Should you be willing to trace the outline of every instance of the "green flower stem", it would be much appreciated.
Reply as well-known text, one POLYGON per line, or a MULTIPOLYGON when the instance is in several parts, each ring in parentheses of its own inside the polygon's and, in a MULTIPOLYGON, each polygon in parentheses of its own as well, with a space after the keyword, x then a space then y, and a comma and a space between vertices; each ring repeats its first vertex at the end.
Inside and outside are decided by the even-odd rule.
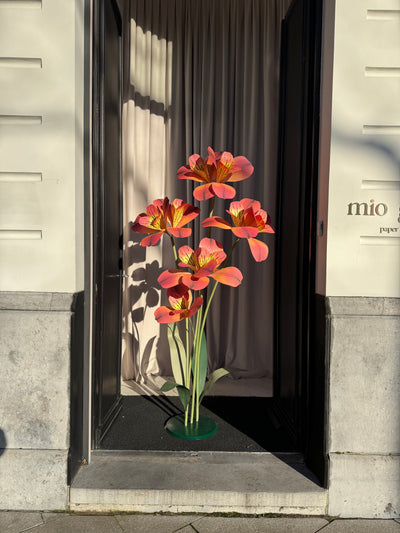
POLYGON ((194 398, 196 417, 196 421, 198 421, 199 417, 199 408, 198 404, 199 396, 199 367, 200 353, 201 339, 201 335, 200 335, 198 340, 198 344, 196 347, 195 369, 196 375, 196 388, 194 392, 194 398))
POLYGON ((222 262, 221 268, 225 267, 231 256, 233 251, 240 240, 240 238, 237 238, 235 242, 233 244, 226 258, 223 263, 222 262))
POLYGON ((194 358, 193 381, 192 395, 191 416, 191 424, 194 420, 195 400, 196 396, 198 387, 198 361, 200 350, 199 343, 200 345, 201 337, 199 334, 202 316, 202 308, 199 309, 197 316, 195 335, 193 344, 194 352, 194 358))
POLYGON ((207 315, 214 295, 219 282, 216 281, 213 288, 204 313, 204 318, 201 314, 198 318, 198 323, 196 324, 196 333, 195 354, 195 366, 194 385, 193 389, 192 400, 191 423, 193 423, 194 417, 194 409, 196 413, 196 422, 199 418, 200 396, 201 392, 199 389, 198 379, 199 377, 199 368, 200 356, 201 344, 203 333, 205 326, 207 315), (197 325, 200 324, 199 329, 197 325))
MULTIPOLYGON (((210 218, 213 214, 215 203, 215 197, 214 195, 211 201, 211 204, 209 216, 210 218)), ((208 227, 207 232, 207 237, 210 238, 211 232, 211 227, 208 227)))
POLYGON ((212 290, 211 294, 207 302, 206 310, 205 311, 201 326, 200 333, 200 337, 202 334, 204 329, 207 316, 209 309, 210 306, 217 287, 219 283, 218 281, 215 281, 214 286, 212 290))
POLYGON ((215 203, 215 198, 217 197, 213 196, 211 201, 211 205, 209 217, 211 217, 213 214, 215 203))
POLYGON ((173 236, 169 234, 170 237, 173 250, 175 262, 175 263, 178 268, 178 256, 175 243, 174 238, 173 236))
MULTIPOLYGON (((190 390, 190 366, 191 362, 189 344, 189 319, 187 318, 185 319, 186 333, 186 369, 185 384, 186 388, 190 390)), ((189 425, 188 424, 189 406, 189 402, 185 410, 185 426, 189 425)))

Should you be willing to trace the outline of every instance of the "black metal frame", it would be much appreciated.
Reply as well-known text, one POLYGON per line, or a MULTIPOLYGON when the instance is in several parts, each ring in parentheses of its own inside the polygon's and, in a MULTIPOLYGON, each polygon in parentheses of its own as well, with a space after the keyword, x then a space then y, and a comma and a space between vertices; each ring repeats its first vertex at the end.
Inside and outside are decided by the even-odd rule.
MULTIPOLYGON (((302 207, 302 223, 298 230, 308 237, 304 240, 302 253, 304 260, 300 266, 298 289, 299 311, 298 336, 301 356, 297 361, 297 373, 296 394, 300 401, 296 415, 296 427, 292 427, 292 433, 299 451, 303 452, 307 462, 320 478, 322 483, 326 482, 324 400, 325 396, 324 361, 324 332, 325 318, 324 299, 315 294, 316 245, 318 176, 318 159, 321 45, 322 19, 322 0, 308 0, 307 4, 309 16, 306 21, 309 36, 308 67, 309 76, 306 85, 307 108, 304 117, 305 130, 303 152, 307 162, 305 174, 310 178, 304 181, 306 202, 302 207)), ((102 138, 102 120, 101 115, 102 93, 101 89, 104 78, 101 61, 103 50, 101 32, 104 26, 104 0, 94 2, 93 40, 93 168, 94 282, 93 290, 94 300, 93 323, 99 325, 101 321, 98 312, 102 296, 98 281, 103 274, 102 269, 101 252, 97 236, 102 223, 99 200, 102 198, 100 161, 103 155, 102 138)), ((118 412, 119 402, 111 410, 110 415, 100 429, 98 424, 99 394, 98 385, 101 379, 101 369, 95 355, 93 362, 94 384, 92 397, 93 413, 92 446, 97 447, 105 426, 109 426, 118 412)), ((277 245, 276 280, 280 276, 279 253, 279 230, 277 236, 277 245)), ((94 331, 94 345, 98 346, 101 341, 101 331, 95 326, 94 331)), ((277 206, 277 227, 281 214, 279 208, 281 193, 278 183, 277 206)), ((274 372, 280 367, 276 364, 280 347, 276 345, 274 372)), ((110 0, 120 20, 120 14, 115 0, 110 0)), ((282 166, 282 153, 280 152, 278 164, 282 166)), ((283 103, 281 99, 280 114, 284 112, 283 103)), ((275 308, 275 325, 278 313, 275 308)), ((284 418, 285 413, 280 411, 280 416, 284 418)), ((289 430, 291 421, 287 420, 289 430)))
MULTIPOLYGON (((104 265, 102 259, 104 254, 102 236, 104 232, 103 204, 104 198, 104 175, 101 162, 104 158, 104 118, 103 114, 104 104, 104 46, 105 2, 110 1, 114 12, 121 35, 122 35, 122 21, 118 6, 115 0, 99 0, 93 4, 93 84, 92 99, 93 103, 92 116, 92 143, 93 149, 92 158, 93 194, 93 314, 93 361, 92 368, 93 374, 92 405, 92 424, 91 447, 97 448, 102 438, 119 412, 121 405, 121 397, 117 400, 109 411, 107 416, 102 422, 100 418, 102 397, 100 387, 102 380, 102 366, 100 356, 103 334, 103 290, 102 281, 104 277, 104 265)), ((122 196, 120 202, 120 226, 122 232, 122 196)), ((120 139, 120 158, 122 152, 120 139)), ((120 330, 122 320, 120 314, 120 330)), ((120 59, 122 70, 122 55, 120 59)), ((121 92, 122 90, 122 76, 121 78, 121 92)))
MULTIPOLYGON (((324 486, 327 481, 325 446, 325 424, 324 415, 325 389, 324 344, 325 318, 324 303, 315 293, 316 264, 317 214, 320 102, 320 86, 322 23, 322 0, 309 0, 304 3, 304 29, 307 41, 303 50, 306 75, 302 85, 304 106, 302 112, 303 133, 302 154, 303 164, 302 189, 299 199, 300 222, 298 228, 298 241, 303 244, 299 254, 302 260, 298 266, 297 288, 298 316, 296 336, 299 349, 296 355, 296 388, 295 395, 298 400, 294 422, 279 404, 279 390, 273 390, 277 397, 276 407, 280 418, 291 435, 297 448, 304 454, 306 462, 317 475, 324 486)), ((284 98, 282 98, 282 89, 285 85, 285 70, 284 65, 285 49, 281 49, 281 83, 278 176, 282 176, 283 160, 283 119, 285 112, 284 98)), ((279 179, 277 198, 277 242, 275 271, 277 288, 281 278, 279 224, 281 219, 282 185, 279 179)), ((275 330, 274 383, 279 385, 279 345, 278 338, 279 298, 275 293, 275 330)), ((285 23, 282 23, 282 43, 285 43, 285 23)), ((294 1, 287 14, 289 18, 294 6, 294 1)))
POLYGON ((70 447, 68 457, 68 484, 70 485, 82 462, 88 461, 90 442, 89 430, 90 424, 90 388, 89 384, 91 377, 90 329, 91 313, 91 229, 92 225, 91 216, 91 185, 90 181, 91 167, 91 126, 92 122, 91 111, 92 94, 87 88, 91 87, 91 70, 90 66, 92 49, 91 32, 91 9, 90 0, 85 0, 82 13, 84 25, 84 110, 84 127, 83 132, 84 154, 84 203, 85 207, 84 226, 84 290, 75 295, 72 312, 71 328, 70 409, 70 447))

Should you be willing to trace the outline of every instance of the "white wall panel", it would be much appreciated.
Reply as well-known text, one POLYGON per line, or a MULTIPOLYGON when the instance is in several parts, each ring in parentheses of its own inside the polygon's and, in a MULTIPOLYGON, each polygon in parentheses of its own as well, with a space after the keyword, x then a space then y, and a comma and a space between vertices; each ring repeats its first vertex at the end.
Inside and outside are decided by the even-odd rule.
POLYGON ((400 0, 336 0, 332 108, 332 131, 330 159, 326 294, 332 296, 400 296, 400 0), (360 204, 358 216, 356 203, 360 204))
POLYGON ((83 50, 76 50, 76 5, 83 2, 71 0, 45 0, 41 2, 24 0, 13 2, 0 1, 0 258, 0 290, 70 292, 80 289, 77 271, 77 257, 82 251, 76 249, 76 232, 83 233, 83 227, 76 228, 76 219, 83 219, 76 209, 77 199, 83 195, 82 165, 76 165, 77 156, 81 158, 83 140, 76 135, 83 128, 76 128, 77 122, 82 123, 83 110, 81 90, 77 101, 76 90, 82 80, 76 78, 77 64, 83 61, 83 50), (33 235, 29 232, 41 232, 41 239, 24 239, 23 235, 33 235))

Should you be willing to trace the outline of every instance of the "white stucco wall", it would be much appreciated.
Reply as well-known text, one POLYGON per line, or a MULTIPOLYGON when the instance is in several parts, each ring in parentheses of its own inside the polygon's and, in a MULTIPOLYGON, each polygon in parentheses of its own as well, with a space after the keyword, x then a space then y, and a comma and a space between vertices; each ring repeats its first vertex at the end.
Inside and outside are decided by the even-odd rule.
MULTIPOLYGON (((330 296, 377 296, 400 297, 400 0, 336 0, 334 42, 332 113, 330 149, 329 194, 326 277, 326 294, 330 296)), ((322 119, 326 124, 331 118, 323 115, 322 119)), ((331 6, 334 0, 327 0, 326 5, 331 6)))
POLYGON ((83 23, 83 0, 14 0, 0 2, 0 279, 0 291, 75 292, 83 288, 83 77, 84 70, 83 23))
MULTIPOLYGON (((321 150, 320 220, 327 221, 327 234, 319 238, 320 266, 324 264, 324 246, 326 251, 327 338, 326 349, 327 392, 326 403, 327 436, 326 451, 329 458, 329 496, 328 515, 345 517, 400 518, 399 484, 400 420, 398 413, 400 382, 399 350, 400 310, 400 0, 325 0, 325 6, 330 13, 326 23, 334 17, 334 33, 326 32, 326 53, 333 52, 332 79, 324 63, 321 150), (333 89, 331 111, 329 105, 329 81, 333 89)), ((324 279, 319 270, 319 281, 324 279)))

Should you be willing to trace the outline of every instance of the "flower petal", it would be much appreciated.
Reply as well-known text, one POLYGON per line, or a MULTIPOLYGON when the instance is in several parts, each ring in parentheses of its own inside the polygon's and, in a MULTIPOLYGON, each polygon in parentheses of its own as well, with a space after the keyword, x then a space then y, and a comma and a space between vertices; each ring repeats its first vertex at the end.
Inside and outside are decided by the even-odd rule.
POLYGON ((253 172, 254 168, 245 156, 238 156, 233 159, 232 163, 231 172, 232 174, 228 181, 235 182, 243 180, 248 178, 253 172))
POLYGON ((181 223, 183 218, 185 215, 187 218, 187 222, 196 217, 199 212, 199 208, 197 208, 189 204, 184 203, 184 201, 180 199, 176 199, 169 205, 168 212, 168 217, 170 222, 172 226, 185 225, 181 223))
POLYGON ((140 223, 140 219, 147 215, 144 213, 138 215, 132 225, 132 231, 136 232, 147 233, 158 231, 152 228, 149 228, 140 223))
POLYGON ((213 259, 206 263, 196 272, 195 276, 201 278, 199 277, 203 277, 211 275, 215 270, 220 262, 217 262, 219 261, 213 259))
POLYGON ((220 198, 225 199, 233 199, 236 194, 236 190, 231 186, 227 185, 224 183, 212 183, 211 188, 215 195, 220 198))
POLYGON ((199 201, 207 200, 213 197, 214 193, 211 188, 210 184, 206 184, 197 187, 194 189, 193 194, 194 198, 198 200, 199 201))
POLYGON ((199 207, 195 207, 190 204, 183 204, 178 208, 174 210, 174 214, 172 222, 172 226, 181 227, 185 225, 190 222, 199 215, 200 211, 199 207))
POLYGON ((266 225, 264 229, 259 232, 262 233, 271 233, 271 234, 275 233, 275 232, 274 228, 270 225, 268 225, 270 224, 266 225))
POLYGON ((153 246, 157 244, 161 238, 163 232, 157 232, 159 233, 154 233, 144 238, 141 242, 141 246, 145 247, 148 246, 153 246))
POLYGON ((154 315, 158 323, 170 323, 179 321, 183 318, 182 313, 182 311, 176 311, 170 308, 165 306, 161 306, 155 310, 154 315))
POLYGON ((180 238, 185 238, 191 235, 192 230, 189 228, 177 228, 169 227, 167 231, 170 234, 175 237, 180 238))
POLYGON ((207 218, 202 222, 203 227, 216 227, 224 229, 231 229, 232 227, 228 222, 221 218, 216 216, 211 217, 207 218))
POLYGON ((261 205, 259 201, 248 198, 243 198, 240 202, 243 208, 244 209, 246 210, 252 207, 253 211, 257 212, 261 209, 261 205))
POLYGON ((178 169, 177 175, 179 179, 190 179, 194 181, 201 182, 207 182, 206 178, 201 177, 197 174, 192 171, 189 166, 185 165, 187 166, 183 166, 178 169))
POLYGON ((182 283, 192 290, 201 290, 208 286, 209 282, 209 278, 207 277, 203 277, 199 278, 196 276, 187 273, 187 275, 183 277, 182 278, 182 283))
POLYGON ((204 161, 199 154, 194 154, 189 157, 189 165, 181 167, 178 171, 178 179, 191 179, 195 181, 205 182, 209 182, 209 179, 207 166, 204 161))
POLYGON ((233 226, 232 231, 236 237, 241 238, 245 238, 256 237, 258 234, 258 229, 257 227, 245 226, 240 226, 238 227, 234 227, 233 226))
POLYGON ((252 255, 257 262, 260 262, 266 260, 268 256, 269 251, 268 247, 265 243, 254 238, 249 238, 248 241, 252 255))
POLYGON ((222 245, 214 239, 209 238, 205 237, 200 241, 198 251, 199 249, 199 253, 198 260, 200 265, 204 266, 212 260, 215 260, 217 263, 216 267, 221 264, 226 258, 226 254, 223 249, 222 245))
POLYGON ((189 157, 189 165, 192 171, 196 173, 201 175, 204 173, 205 176, 205 163, 202 157, 198 154, 194 154, 189 157))
POLYGON ((172 269, 174 270, 167 270, 161 273, 161 274, 158 278, 158 283, 164 288, 169 288, 179 284, 181 277, 187 273, 183 271, 176 269, 172 269))
POLYGON ((167 297, 170 298, 178 299, 183 297, 183 296, 189 292, 186 286, 180 284, 167 289, 167 297))
POLYGON ((189 311, 186 313, 185 318, 188 318, 192 316, 199 310, 203 303, 203 298, 201 297, 197 297, 194 301, 189 311))
POLYGON ((235 267, 231 266, 232 267, 227 267, 220 270, 215 271, 210 277, 219 282, 227 285, 235 287, 239 285, 242 281, 243 277, 239 269, 235 267))
POLYGON ((195 268, 197 264, 196 257, 196 255, 193 249, 187 245, 183 245, 185 246, 180 247, 178 251, 178 255, 181 262, 183 266, 188 266, 191 268, 195 268))
POLYGON ((252 226, 258 229, 259 231, 260 227, 260 223, 263 225, 262 219, 259 216, 259 221, 258 223, 256 215, 252 208, 248 208, 250 209, 246 209, 242 218, 241 225, 246 226, 252 226))

